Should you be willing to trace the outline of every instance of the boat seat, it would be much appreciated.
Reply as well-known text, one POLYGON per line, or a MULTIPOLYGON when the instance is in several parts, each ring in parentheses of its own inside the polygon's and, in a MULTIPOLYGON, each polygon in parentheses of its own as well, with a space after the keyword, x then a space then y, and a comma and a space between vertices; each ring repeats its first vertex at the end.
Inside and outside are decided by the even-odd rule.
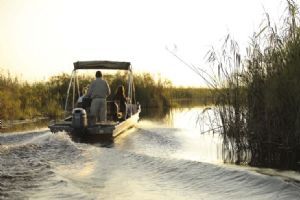
POLYGON ((91 98, 87 97, 83 97, 81 107, 85 109, 85 110, 89 110, 87 109, 90 108, 92 100, 91 98))

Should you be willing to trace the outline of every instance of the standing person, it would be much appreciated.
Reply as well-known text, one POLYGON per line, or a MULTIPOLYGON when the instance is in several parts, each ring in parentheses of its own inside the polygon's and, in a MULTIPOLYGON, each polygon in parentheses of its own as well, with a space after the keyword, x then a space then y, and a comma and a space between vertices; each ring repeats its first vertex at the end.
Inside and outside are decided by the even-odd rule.
POLYGON ((90 111, 92 118, 92 123, 96 121, 105 122, 106 120, 107 110, 107 106, 106 99, 109 94, 110 96, 110 88, 108 84, 105 80, 102 79, 102 75, 101 71, 97 71, 96 74, 96 80, 93 81, 90 85, 87 94, 87 96, 91 98, 92 99, 90 111))

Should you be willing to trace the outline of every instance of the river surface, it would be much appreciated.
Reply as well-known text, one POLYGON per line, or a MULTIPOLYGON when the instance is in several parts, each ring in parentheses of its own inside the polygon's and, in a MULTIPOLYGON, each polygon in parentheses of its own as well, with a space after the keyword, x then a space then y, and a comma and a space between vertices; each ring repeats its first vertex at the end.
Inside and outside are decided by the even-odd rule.
POLYGON ((130 130, 118 137, 112 142, 104 142, 91 144, 73 142, 65 132, 53 134, 46 128, 41 128, 31 131, 12 133, 0 133, 0 199, 127 199, 133 200, 150 199, 206 199, 268 199, 272 200, 277 199, 300 199, 300 174, 292 171, 280 172, 269 169, 260 169, 223 164, 222 159, 222 143, 218 135, 208 131, 210 118, 203 115, 203 107, 174 109, 164 115, 160 115, 146 116, 142 118, 137 127, 130 130), (200 135, 201 131, 207 132, 200 135))

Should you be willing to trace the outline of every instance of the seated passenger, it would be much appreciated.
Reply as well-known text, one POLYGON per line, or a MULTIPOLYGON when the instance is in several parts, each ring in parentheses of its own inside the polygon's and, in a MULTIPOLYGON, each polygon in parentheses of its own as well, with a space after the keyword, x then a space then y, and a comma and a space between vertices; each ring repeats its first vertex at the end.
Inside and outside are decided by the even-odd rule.
POLYGON ((77 106, 75 107, 82 108, 83 108, 87 110, 87 107, 88 109, 91 105, 91 101, 90 98, 86 96, 87 88, 82 88, 80 94, 81 92, 81 96, 79 97, 77 101, 77 106))
POLYGON ((126 112, 127 114, 126 110, 127 106, 126 107, 127 101, 125 94, 124 86, 120 85, 117 89, 117 90, 114 97, 113 96, 113 101, 114 101, 118 104, 119 108, 119 112, 123 113, 122 114, 122 117, 120 118, 125 119, 126 117, 126 112))

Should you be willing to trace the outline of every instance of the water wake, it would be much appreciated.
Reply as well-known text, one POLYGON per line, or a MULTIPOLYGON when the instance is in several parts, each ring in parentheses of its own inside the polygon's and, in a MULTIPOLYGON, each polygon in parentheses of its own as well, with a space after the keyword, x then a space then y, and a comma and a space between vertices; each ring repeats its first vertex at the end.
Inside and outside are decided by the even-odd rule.
POLYGON ((196 142, 205 139, 179 128, 173 128, 161 126, 144 126, 142 122, 140 127, 132 130, 111 142, 91 144, 74 143, 65 132, 53 134, 47 131, 39 131, 26 133, 8 134, 0 134, 0 199, 7 199, 94 199, 300 199, 300 188, 298 183, 281 177, 264 175, 253 170, 225 165, 206 163, 201 160, 201 151, 193 153, 200 154, 200 158, 194 159, 192 149, 197 151, 197 145, 201 147, 202 143, 196 142))

